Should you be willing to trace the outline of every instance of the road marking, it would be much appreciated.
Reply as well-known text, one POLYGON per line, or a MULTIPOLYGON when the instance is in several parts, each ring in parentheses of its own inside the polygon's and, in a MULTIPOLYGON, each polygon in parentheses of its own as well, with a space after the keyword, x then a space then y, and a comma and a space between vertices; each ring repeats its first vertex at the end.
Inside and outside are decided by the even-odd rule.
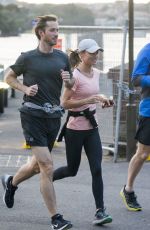
POLYGON ((11 157, 11 155, 9 155, 8 160, 6 164, 7 168, 8 167, 11 157))
POLYGON ((31 156, 17 155, 9 155, 1 154, 0 157, 0 167, 20 167, 25 164, 29 162, 31 158, 31 156))

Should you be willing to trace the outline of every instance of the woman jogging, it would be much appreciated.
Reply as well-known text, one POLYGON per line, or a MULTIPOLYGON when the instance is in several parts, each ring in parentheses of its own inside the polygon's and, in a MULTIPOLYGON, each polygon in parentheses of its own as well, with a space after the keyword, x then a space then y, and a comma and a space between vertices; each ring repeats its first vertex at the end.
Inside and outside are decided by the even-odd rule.
POLYGON ((103 197, 103 183, 101 166, 102 156, 102 149, 101 142, 98 130, 98 127, 96 115, 96 104, 100 102, 103 108, 112 106, 114 101, 107 98, 107 97, 99 93, 99 83, 100 71, 93 67, 96 63, 98 58, 99 52, 104 50, 100 47, 99 47, 95 40, 91 39, 84 39, 78 44, 78 49, 70 53, 70 61, 73 68, 73 76, 75 80, 75 84, 71 89, 65 88, 62 99, 62 106, 66 109, 68 109, 68 113, 67 120, 63 128, 58 140, 59 142, 64 134, 66 147, 67 166, 58 168, 54 171, 53 180, 58 180, 67 177, 75 176, 77 173, 80 165, 82 148, 84 147, 85 152, 88 159, 92 176, 92 188, 95 201, 96 205, 96 213, 92 224, 96 224, 100 225, 112 222, 112 217, 105 212, 103 197))

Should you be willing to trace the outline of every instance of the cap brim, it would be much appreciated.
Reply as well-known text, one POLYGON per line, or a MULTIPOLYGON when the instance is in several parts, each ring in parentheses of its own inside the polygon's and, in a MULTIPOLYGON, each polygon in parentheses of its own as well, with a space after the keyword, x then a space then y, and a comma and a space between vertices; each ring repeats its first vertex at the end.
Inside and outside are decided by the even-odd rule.
POLYGON ((104 51, 101 47, 97 46, 93 46, 88 49, 85 50, 90 53, 94 53, 99 50, 99 51, 103 52, 104 51))

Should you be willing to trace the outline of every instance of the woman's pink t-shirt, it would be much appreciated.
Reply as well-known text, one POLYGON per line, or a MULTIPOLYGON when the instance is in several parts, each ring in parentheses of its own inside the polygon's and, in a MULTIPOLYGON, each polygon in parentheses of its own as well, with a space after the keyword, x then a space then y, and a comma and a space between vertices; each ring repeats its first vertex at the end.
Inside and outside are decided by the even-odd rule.
MULTIPOLYGON (((73 77, 75 78, 75 83, 72 89, 74 92, 71 98, 77 100, 84 99, 93 95, 99 94, 99 82, 100 72, 99 70, 94 68, 93 71, 93 75, 91 78, 87 77, 81 73, 78 69, 75 69, 73 73, 73 77)), ((93 129, 93 128, 88 119, 87 119, 83 116, 73 117, 71 116, 67 124, 67 128, 75 130, 86 130, 93 129)), ((90 110, 91 111, 96 109, 96 104, 89 104, 76 108, 72 109, 71 111, 81 111, 85 109, 89 108, 90 110)), ((95 117, 96 119, 96 114, 95 117)))

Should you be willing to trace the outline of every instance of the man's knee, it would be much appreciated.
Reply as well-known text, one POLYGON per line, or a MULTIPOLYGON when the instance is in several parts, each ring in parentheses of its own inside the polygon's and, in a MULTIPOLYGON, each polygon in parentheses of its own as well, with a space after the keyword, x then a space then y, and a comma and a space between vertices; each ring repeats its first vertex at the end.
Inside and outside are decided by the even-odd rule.
POLYGON ((35 173, 36 174, 37 174, 41 171, 40 170, 39 166, 37 162, 33 162, 31 161, 28 165, 28 171, 31 171, 35 173))
POLYGON ((37 164, 35 165, 34 165, 33 169, 35 173, 35 174, 39 174, 40 173, 40 169, 38 164, 37 164))
POLYGON ((39 162, 40 172, 41 173, 46 175, 50 178, 54 177, 53 176, 53 162, 51 161, 46 162, 42 161, 44 162, 39 162))
POLYGON ((137 156, 140 160, 145 161, 147 158, 149 154, 150 153, 143 152, 139 153, 138 151, 137 156))
POLYGON ((135 156, 135 158, 136 156, 139 160, 144 161, 146 160, 150 152, 150 146, 145 145, 140 143, 139 142, 137 146, 137 150, 135 156))

